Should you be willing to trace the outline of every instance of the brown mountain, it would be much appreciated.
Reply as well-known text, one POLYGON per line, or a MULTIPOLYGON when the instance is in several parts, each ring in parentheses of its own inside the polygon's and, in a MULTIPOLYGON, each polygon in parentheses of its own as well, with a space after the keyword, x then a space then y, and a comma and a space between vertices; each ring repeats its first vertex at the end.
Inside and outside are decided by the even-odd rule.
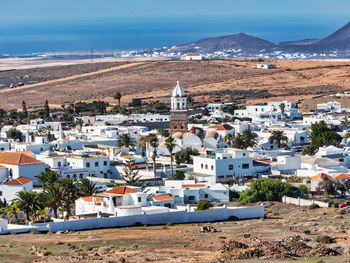
POLYGON ((237 34, 218 37, 214 37, 202 39, 197 41, 186 44, 180 45, 175 48, 176 52, 189 53, 189 52, 208 53, 225 50, 232 49, 257 50, 276 47, 275 44, 265 40, 248 35, 243 33, 237 34))

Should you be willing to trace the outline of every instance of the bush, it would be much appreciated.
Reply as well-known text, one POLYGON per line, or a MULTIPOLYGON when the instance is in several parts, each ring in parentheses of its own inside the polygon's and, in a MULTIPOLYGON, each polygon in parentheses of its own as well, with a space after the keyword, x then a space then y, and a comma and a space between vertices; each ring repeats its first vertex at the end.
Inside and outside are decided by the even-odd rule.
POLYGON ((209 208, 213 206, 210 201, 206 200, 200 200, 197 205, 196 209, 194 210, 197 211, 208 210, 209 208))
POLYGON ((312 204, 309 206, 309 210, 313 210, 321 207, 317 204, 312 204))
POLYGON ((295 187, 288 183, 285 183, 278 180, 268 179, 257 179, 252 182, 249 189, 245 190, 240 194, 239 201, 245 203, 250 203, 264 201, 280 201, 284 195, 290 196, 299 195, 299 190, 295 187))
POLYGON ((327 244, 334 243, 333 237, 332 239, 331 237, 324 235, 320 236, 319 235, 316 239, 316 241, 320 243, 327 244))
POLYGON ((177 170, 174 174, 172 180, 183 180, 185 179, 185 175, 183 171, 181 171, 177 170))

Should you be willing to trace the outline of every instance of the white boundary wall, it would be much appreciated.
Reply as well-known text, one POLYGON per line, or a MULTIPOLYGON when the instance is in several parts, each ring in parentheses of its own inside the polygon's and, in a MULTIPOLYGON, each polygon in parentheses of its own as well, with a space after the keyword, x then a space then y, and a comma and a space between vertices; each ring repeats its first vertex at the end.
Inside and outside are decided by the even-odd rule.
POLYGON ((171 223, 183 223, 204 222, 221 221, 228 220, 232 217, 236 217, 239 219, 245 219, 260 218, 265 216, 264 210, 264 206, 263 204, 259 206, 243 207, 221 207, 208 210, 189 212, 185 211, 181 211, 153 214, 145 214, 128 216, 124 216, 104 218, 99 218, 75 220, 37 224, 35 224, 36 228, 8 229, 0 232, 0 234, 6 234, 12 232, 20 233, 27 232, 33 229, 40 231, 46 231, 53 232, 69 230, 75 230, 73 231, 82 230, 118 227, 122 227, 138 225, 159 225, 171 223))
POLYGON ((312 200, 307 199, 295 198, 284 196, 282 199, 282 201, 283 203, 292 204, 300 206, 308 206, 312 204, 316 204, 320 206, 321 207, 329 207, 329 203, 315 200, 311 199, 312 200))

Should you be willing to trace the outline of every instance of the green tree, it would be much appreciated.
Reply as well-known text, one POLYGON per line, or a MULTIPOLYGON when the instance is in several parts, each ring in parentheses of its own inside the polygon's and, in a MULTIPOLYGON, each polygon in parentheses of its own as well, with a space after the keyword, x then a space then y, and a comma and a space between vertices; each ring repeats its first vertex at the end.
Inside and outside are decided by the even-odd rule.
POLYGON ((169 137, 170 135, 170 131, 166 129, 158 129, 157 131, 159 135, 160 135, 165 138, 169 137))
POLYGON ((134 149, 135 145, 135 140, 128 134, 122 134, 119 138, 117 142, 117 147, 125 147, 129 149, 134 149))
POLYGON ((347 188, 345 182, 342 180, 341 180, 338 179, 334 181, 334 185, 336 189, 336 190, 340 192, 342 196, 345 196, 346 194, 347 188))
POLYGON ((90 196, 94 194, 96 190, 96 183, 94 183, 89 180, 85 178, 85 179, 80 180, 79 185, 79 196, 90 196))
POLYGON ((202 112, 202 116, 209 116, 210 114, 209 110, 207 109, 209 108, 204 108, 202 112))
POLYGON ((149 143, 149 136, 142 136, 138 139, 137 144, 137 146, 140 147, 141 151, 142 158, 143 157, 145 157, 146 147, 147 149, 147 143, 149 143))
POLYGON ((12 128, 7 131, 6 130, 6 134, 7 138, 8 138, 21 142, 22 140, 22 133, 18 130, 16 128, 12 128))
POLYGON ((149 137, 150 138, 149 141, 150 145, 153 149, 152 158, 153 164, 154 180, 155 185, 156 183, 156 163, 157 149, 159 146, 159 141, 157 135, 153 134, 150 134, 149 137))
POLYGON ((229 133, 230 134, 228 134, 224 137, 224 141, 226 142, 229 147, 231 147, 232 143, 233 143, 234 139, 233 135, 229 133))
POLYGON ((198 151, 197 149, 193 149, 189 147, 187 147, 187 148, 180 151, 176 152, 175 157, 176 164, 178 165, 182 163, 186 163, 189 164, 193 162, 191 156, 195 156, 198 155, 198 151))
POLYGON ((63 200, 64 198, 62 189, 60 185, 58 184, 53 184, 55 185, 50 185, 47 189, 46 204, 48 207, 53 209, 55 218, 58 218, 58 210, 62 205, 63 200))
POLYGON ((338 145, 341 141, 342 139, 340 135, 334 131, 333 131, 327 127, 326 123, 324 121, 320 121, 322 122, 312 124, 311 129, 311 136, 310 134, 311 145, 315 146, 318 150, 318 148, 323 146, 338 145))
POLYGON ((211 207, 213 207, 213 206, 209 200, 200 200, 198 203, 196 208, 195 211, 198 211, 207 210, 211 207))
POLYGON ((280 201, 284 195, 293 195, 297 193, 299 194, 299 190, 295 187, 288 183, 285 183, 278 180, 268 179, 256 179, 251 183, 250 188, 244 191, 240 195, 239 200, 240 202, 249 203, 264 201, 280 201))
POLYGON ((73 180, 69 178, 63 178, 58 181, 58 184, 61 186, 63 197, 62 201, 63 207, 67 213, 68 218, 71 214, 71 211, 75 203, 75 202, 79 197, 79 188, 76 182, 73 180))
POLYGON ((24 101, 22 101, 22 116, 23 118, 27 118, 28 117, 28 113, 26 105, 26 102, 24 101))
POLYGON ((45 120, 50 120, 50 110, 48 100, 45 100, 44 109, 44 116, 45 120))
POLYGON ((173 151, 177 145, 174 138, 171 136, 169 136, 165 141, 165 145, 170 155, 170 163, 171 173, 171 177, 173 177, 173 151))
POLYGON ((44 192, 45 192, 47 187, 56 183, 57 182, 59 177, 58 174, 52 171, 44 171, 46 172, 41 172, 39 175, 35 176, 37 178, 37 182, 42 185, 43 191, 44 192))
POLYGON ((177 170, 174 174, 172 178, 172 180, 184 180, 185 178, 185 173, 182 171, 177 170))
POLYGON ((276 141, 277 147, 278 148, 282 147, 281 146, 281 142, 286 142, 284 143, 288 142, 288 137, 286 136, 284 131, 280 130, 274 130, 269 138, 270 143, 274 143, 272 142, 276 141))
POLYGON ((18 208, 23 212, 27 221, 30 220, 34 221, 34 216, 40 208, 39 198, 38 197, 38 193, 34 192, 21 191, 16 194, 17 198, 15 200, 18 204, 18 208))
POLYGON ((114 96, 114 99, 118 100, 118 105, 120 108, 120 103, 122 96, 120 92, 116 92, 114 96))
POLYGON ((250 130, 251 129, 248 129, 244 131, 242 135, 243 136, 244 144, 244 148, 253 147, 257 145, 257 139, 258 135, 250 130))
POLYGON ((124 164, 123 173, 122 177, 124 181, 125 181, 127 185, 133 186, 137 185, 137 181, 141 179, 142 176, 138 174, 139 172, 139 171, 136 167, 135 161, 131 159, 128 159, 124 164))
POLYGON ((193 103, 193 99, 192 96, 187 96, 187 99, 186 100, 188 105, 191 105, 193 103))
POLYGON ((317 188, 316 188, 318 192, 323 192, 328 196, 337 194, 336 193, 336 188, 335 184, 333 180, 328 178, 329 177, 323 177, 321 182, 318 184, 317 188))
POLYGON ((12 219, 14 216, 15 222, 14 222, 16 225, 18 218, 18 213, 19 215, 21 211, 20 210, 18 207, 18 203, 16 202, 12 202, 12 203, 6 206, 3 212, 6 216, 7 214, 10 219, 12 219))
POLYGON ((241 133, 237 133, 233 141, 233 144, 232 144, 234 148, 243 149, 245 148, 245 145, 244 138, 241 133))

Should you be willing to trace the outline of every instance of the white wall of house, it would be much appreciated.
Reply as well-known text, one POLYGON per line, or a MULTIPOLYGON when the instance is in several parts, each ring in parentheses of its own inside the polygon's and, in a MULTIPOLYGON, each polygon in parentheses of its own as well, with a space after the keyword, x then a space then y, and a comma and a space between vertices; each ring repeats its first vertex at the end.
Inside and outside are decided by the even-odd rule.
POLYGON ((8 142, 0 142, 0 152, 3 152, 10 151, 10 143, 8 142))
POLYGON ((7 202, 15 199, 17 198, 17 193, 21 191, 25 191, 29 192, 32 191, 33 187, 33 183, 32 181, 22 185, 12 185, 0 184, 0 199, 3 201, 5 198, 7 202))
POLYGON ((67 157, 67 165, 79 168, 86 168, 89 172, 89 176, 103 177, 109 178, 111 174, 110 171, 110 159, 107 157, 101 157, 95 156, 97 157, 90 156, 86 158, 78 156, 69 156, 71 157, 67 157))

